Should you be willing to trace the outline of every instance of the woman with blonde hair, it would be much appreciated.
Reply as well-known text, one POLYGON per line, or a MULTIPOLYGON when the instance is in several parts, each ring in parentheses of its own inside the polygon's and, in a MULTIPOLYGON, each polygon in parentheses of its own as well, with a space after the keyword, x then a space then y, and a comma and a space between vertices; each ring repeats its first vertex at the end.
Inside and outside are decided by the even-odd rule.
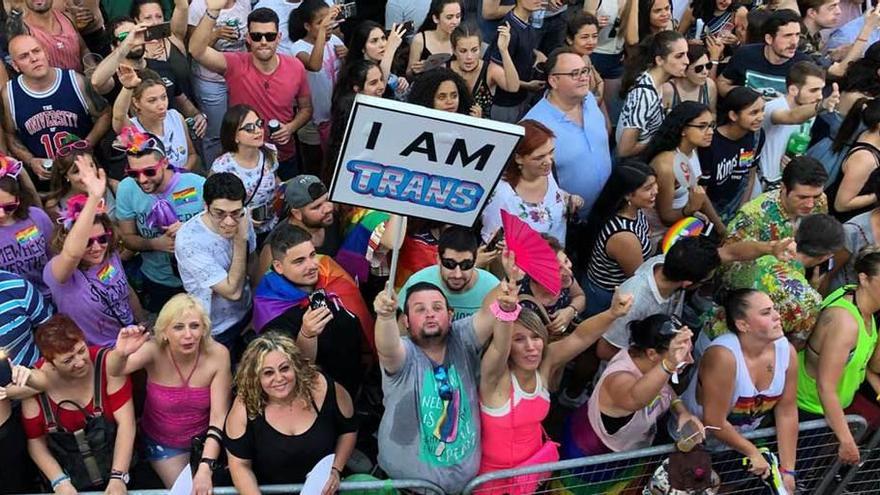
POLYGON ((188 294, 177 294, 168 301, 159 313, 154 330, 154 338, 141 326, 128 326, 119 332, 115 348, 107 358, 107 372, 113 376, 125 376, 144 368, 147 374, 146 393, 141 428, 145 456, 166 487, 171 487, 181 471, 190 461, 191 440, 195 437, 206 434, 203 452, 194 475, 194 494, 209 495, 212 489, 212 474, 222 447, 222 425, 229 406, 231 384, 230 357, 226 347, 215 342, 211 337, 209 316, 196 298, 188 294))
POLYGON ((292 338, 275 332, 269 332, 252 341, 244 352, 236 373, 235 382, 237 394, 226 421, 225 433, 230 472, 237 492, 245 494, 260 494, 259 485, 274 484, 302 483, 310 469, 326 455, 335 454, 330 477, 322 493, 334 493, 339 487, 341 473, 354 448, 357 434, 352 401, 349 393, 303 357, 292 338))

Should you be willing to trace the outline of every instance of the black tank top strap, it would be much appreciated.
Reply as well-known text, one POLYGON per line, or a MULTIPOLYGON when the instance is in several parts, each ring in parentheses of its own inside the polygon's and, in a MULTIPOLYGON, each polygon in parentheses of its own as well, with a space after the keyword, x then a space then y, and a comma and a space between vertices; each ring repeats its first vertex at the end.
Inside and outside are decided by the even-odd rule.
POLYGON ((424 30, 422 33, 423 47, 419 57, 420 57, 420 60, 424 60, 431 56, 432 54, 430 50, 428 49, 427 44, 426 33, 424 30))

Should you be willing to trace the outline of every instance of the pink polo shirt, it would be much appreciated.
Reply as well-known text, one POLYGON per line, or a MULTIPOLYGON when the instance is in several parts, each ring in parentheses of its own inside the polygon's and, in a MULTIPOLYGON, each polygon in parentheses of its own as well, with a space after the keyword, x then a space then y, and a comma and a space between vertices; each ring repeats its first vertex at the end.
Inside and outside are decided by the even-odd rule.
MULTIPOLYGON (((227 66, 225 77, 229 88, 228 103, 230 107, 239 104, 246 104, 254 108, 265 122, 275 118, 283 124, 291 121, 295 117, 297 98, 310 96, 310 90, 307 81, 307 73, 303 64, 295 57, 278 54, 280 63, 272 74, 263 74, 253 65, 251 52, 223 52, 227 66)), ((287 160, 295 154, 294 142, 292 138, 286 145, 278 147, 280 161, 287 160)))

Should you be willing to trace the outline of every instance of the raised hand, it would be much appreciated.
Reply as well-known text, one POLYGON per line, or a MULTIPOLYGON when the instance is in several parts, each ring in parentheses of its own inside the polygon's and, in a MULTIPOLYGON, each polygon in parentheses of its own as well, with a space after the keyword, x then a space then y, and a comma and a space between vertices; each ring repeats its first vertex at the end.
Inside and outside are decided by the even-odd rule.
POLYGON ((390 281, 384 290, 380 291, 374 301, 374 310, 379 318, 388 319, 393 319, 395 318, 398 305, 397 296, 393 291, 389 290, 390 286, 390 281))
POLYGON ((139 325, 130 325, 121 329, 117 337, 115 348, 122 356, 126 357, 130 356, 143 346, 146 341, 150 339, 150 334, 146 332, 144 327, 139 325))
POLYGON ((500 51, 507 51, 509 47, 510 39, 510 27, 508 22, 506 22, 497 28, 497 46, 500 51))
POLYGON ((826 111, 831 112, 835 111, 840 102, 840 94, 838 85, 836 82, 832 84, 832 93, 826 98, 822 101, 821 105, 826 111))
POLYGON ((502 253, 502 264, 507 279, 517 283, 525 276, 524 272, 516 265, 515 258, 515 253, 505 248, 502 253))
POLYGON ((87 194, 91 197, 103 198, 106 191, 107 181, 106 174, 103 169, 98 169, 91 156, 87 155, 80 155, 75 158, 75 162, 80 174, 80 179, 83 184, 87 194))
POLYGON ((327 325, 333 318, 332 311, 326 307, 321 307, 316 309, 307 309, 303 316, 302 325, 300 332, 307 338, 313 338, 318 336, 323 332, 327 325))
POLYGON ((619 318, 625 316, 631 309, 633 302, 633 298, 632 294, 622 293, 619 288, 615 288, 609 310, 615 318, 619 318))
POLYGON ((135 89, 141 82, 141 80, 134 68, 124 65, 120 65, 117 69, 117 77, 124 88, 131 90, 135 89))

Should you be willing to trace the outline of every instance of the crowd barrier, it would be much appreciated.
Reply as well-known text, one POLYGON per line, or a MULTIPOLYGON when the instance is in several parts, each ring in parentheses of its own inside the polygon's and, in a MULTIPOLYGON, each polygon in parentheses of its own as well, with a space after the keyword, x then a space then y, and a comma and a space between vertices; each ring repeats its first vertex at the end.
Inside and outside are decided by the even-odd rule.
MULTIPOLYGON (((675 445, 664 445, 634 451, 594 456, 490 473, 477 477, 466 485, 462 495, 483 495, 489 490, 483 486, 497 480, 510 480, 515 477, 535 473, 551 473, 536 493, 552 493, 558 495, 594 495, 601 494, 640 495, 656 469, 675 449, 675 445)), ((824 420, 815 420, 799 424, 797 452, 798 493, 830 495, 874 494, 880 491, 880 430, 874 433, 860 448, 863 462, 858 466, 843 466, 837 459, 838 441, 824 420)), ((723 494, 762 495, 766 488, 757 478, 744 474, 741 454, 730 449, 712 454, 713 470, 721 477, 723 494)), ((379 494, 388 493, 395 489, 425 495, 444 495, 443 489, 432 483, 422 480, 378 480, 374 481, 342 481, 339 491, 379 494)), ((777 452, 775 428, 765 428, 744 435, 757 445, 777 452)), ((861 416, 849 415, 846 419, 855 440, 861 444, 867 430, 867 422, 861 416)), ((304 485, 261 485, 261 494, 298 494, 304 485)), ((155 490, 130 490, 128 495, 154 495, 167 494, 167 489, 155 490)), ((213 495, 231 495, 237 493, 233 487, 215 487, 213 495)), ((517 483, 505 481, 506 485, 492 484, 491 493, 502 493, 505 487, 513 488, 517 483)), ((80 495, 102 495, 102 492, 84 492, 80 495)))

